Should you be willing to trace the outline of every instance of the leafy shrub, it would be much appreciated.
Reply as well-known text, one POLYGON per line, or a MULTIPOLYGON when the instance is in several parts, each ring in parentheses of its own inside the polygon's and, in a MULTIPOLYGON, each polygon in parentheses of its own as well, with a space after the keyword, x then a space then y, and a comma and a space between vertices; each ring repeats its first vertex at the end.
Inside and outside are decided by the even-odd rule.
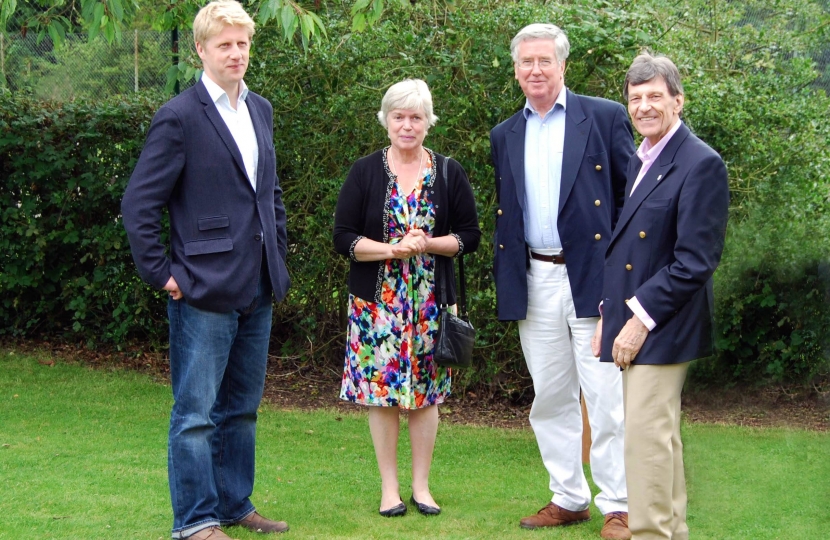
POLYGON ((645 39, 642 16, 605 3, 586 2, 582 5, 547 6, 524 3, 501 5, 488 9, 460 9, 435 14, 426 6, 396 11, 363 33, 351 34, 349 12, 328 12, 330 47, 314 47, 306 54, 285 45, 277 31, 266 29, 257 34, 249 84, 263 93, 275 105, 275 138, 280 175, 291 220, 289 234, 293 286, 280 319, 304 340, 294 340, 286 353, 305 354, 312 348, 339 364, 344 348, 347 260, 334 254, 331 242, 332 221, 337 195, 349 168, 356 159, 388 144, 386 133, 375 118, 384 92, 391 84, 408 77, 422 78, 429 84, 439 120, 426 137, 425 145, 458 160, 468 173, 476 195, 483 240, 478 252, 465 258, 471 316, 477 331, 477 369, 461 373, 466 384, 487 382, 500 391, 519 394, 527 387, 515 374, 527 375, 515 326, 495 320, 495 291, 491 273, 495 200, 493 172, 490 162, 489 129, 518 111, 525 99, 514 79, 508 43, 519 28, 537 20, 575 21, 569 30, 572 47, 567 82, 573 90, 620 99, 619 83, 626 67, 621 61, 645 39))
POLYGON ((827 360, 830 349, 830 311, 827 307, 830 296, 830 244, 826 233, 829 223, 826 218, 810 224, 794 221, 780 221, 780 215, 768 220, 763 208, 757 208, 746 221, 737 223, 731 228, 726 247, 728 255, 717 274, 715 295, 717 304, 716 319, 718 355, 694 366, 691 377, 695 383, 708 384, 727 381, 752 384, 807 381, 819 376, 830 374, 830 364, 827 360))
POLYGON ((143 143, 143 137, 159 101, 138 98, 124 102, 67 103, 60 105, 4 96, 0 100, 0 173, 3 179, 0 189, 0 306, 0 332, 14 336, 68 335, 88 341, 119 344, 130 334, 158 341, 164 329, 164 310, 157 298, 137 279, 120 219, 120 200, 143 143))
MULTIPOLYGON (((288 213, 292 290, 276 308, 273 347, 281 355, 340 369, 344 344, 347 261, 332 252, 331 233, 336 196, 352 162, 388 143, 374 115, 388 86, 406 77, 424 78, 432 90, 439 122, 428 134, 426 145, 461 162, 471 178, 484 237, 479 251, 467 258, 470 314, 478 330, 477 369, 461 373, 460 385, 486 384, 494 391, 520 396, 529 386, 515 325, 495 321, 495 292, 491 274, 493 215, 496 206, 488 131, 519 109, 525 99, 514 80, 508 41, 526 23, 543 20, 561 23, 573 44, 565 78, 572 91, 620 100, 622 78, 633 56, 645 45, 673 57, 682 71, 687 95, 685 120, 722 155, 729 166, 733 203, 725 257, 715 278, 720 357, 699 364, 699 381, 805 380, 825 370, 822 338, 828 315, 818 265, 826 259, 830 198, 829 99, 809 88, 817 73, 806 54, 830 32, 826 14, 809 0, 776 0, 777 10, 763 12, 760 0, 712 4, 701 0, 668 4, 655 0, 633 7, 628 2, 579 0, 557 5, 530 2, 502 3, 466 0, 444 8, 429 2, 391 12, 364 33, 351 33, 348 5, 322 3, 330 40, 303 52, 285 43, 276 28, 258 30, 247 83, 273 102, 278 167, 288 213)), ((133 338, 163 344, 166 330, 163 296, 138 282, 119 219, 119 202, 159 100, 136 99, 56 106, 2 96, 0 100, 0 203, 0 333, 16 336, 56 335, 89 343, 121 344, 133 338)))

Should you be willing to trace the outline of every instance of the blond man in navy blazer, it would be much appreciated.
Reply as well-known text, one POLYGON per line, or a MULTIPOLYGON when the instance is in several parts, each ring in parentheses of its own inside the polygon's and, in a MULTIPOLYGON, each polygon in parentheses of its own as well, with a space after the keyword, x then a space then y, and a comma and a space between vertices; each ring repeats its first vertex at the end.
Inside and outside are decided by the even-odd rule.
POLYGON ((249 498, 253 490, 256 419, 264 385, 272 319, 272 298, 283 299, 290 284, 285 264, 287 248, 285 211, 277 178, 273 136, 272 107, 268 101, 248 90, 244 81, 254 23, 238 2, 225 0, 210 3, 197 14, 193 27, 196 48, 205 70, 199 83, 166 103, 153 118, 144 147, 122 201, 123 220, 139 275, 152 286, 168 291, 171 378, 174 400, 170 421, 168 449, 168 471, 173 515, 172 538, 228 540, 220 526, 239 525, 258 532, 283 532, 288 524, 260 517, 249 498), (161 217, 164 208, 170 213, 169 247, 162 244, 161 217))
POLYGON ((723 249, 728 215, 729 194, 726 167, 718 154, 689 131, 680 118, 685 99, 678 69, 668 58, 642 54, 634 60, 625 78, 624 92, 632 122, 644 140, 629 165, 625 205, 606 252, 602 317, 592 346, 602 361, 623 368, 625 415, 625 459, 629 500, 629 526, 635 540, 687 540, 686 507, 687 502, 680 430, 681 393, 690 361, 713 354, 713 295, 712 276, 719 263, 723 249))
POLYGON ((570 44, 561 29, 551 24, 531 24, 520 31, 511 42, 514 73, 527 99, 522 110, 491 130, 491 147, 498 201, 496 220, 494 269, 499 320, 517 321, 525 360, 533 380, 535 396, 530 419, 549 478, 552 500, 544 509, 519 521, 522 528, 556 527, 590 520, 591 493, 581 466, 582 424, 580 389, 585 397, 592 434, 591 475, 600 490, 594 501, 606 519, 601 534, 604 539, 628 539, 626 487, 623 460, 623 416, 621 375, 613 366, 600 364, 591 352, 591 342, 599 316, 604 253, 623 203, 626 167, 634 150, 633 133, 623 106, 612 101, 574 94, 564 86, 564 72, 570 44))

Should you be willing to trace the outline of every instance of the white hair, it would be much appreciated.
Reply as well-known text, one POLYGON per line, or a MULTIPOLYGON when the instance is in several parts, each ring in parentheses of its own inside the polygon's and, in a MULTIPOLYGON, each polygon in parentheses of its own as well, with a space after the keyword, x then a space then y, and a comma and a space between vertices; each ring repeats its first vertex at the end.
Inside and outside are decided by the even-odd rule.
POLYGON ((550 40, 554 41, 556 59, 560 64, 567 59, 569 55, 570 45, 566 35, 558 26, 546 23, 534 23, 522 28, 511 41, 511 55, 514 63, 518 61, 518 47, 523 41, 542 39, 550 40))
POLYGON ((388 127, 387 118, 389 112, 396 109, 405 110, 422 110, 426 117, 428 127, 434 126, 438 119, 433 113, 433 107, 432 96, 426 83, 419 79, 406 79, 391 86, 386 92, 382 100, 381 108, 377 115, 379 122, 384 128, 388 127))

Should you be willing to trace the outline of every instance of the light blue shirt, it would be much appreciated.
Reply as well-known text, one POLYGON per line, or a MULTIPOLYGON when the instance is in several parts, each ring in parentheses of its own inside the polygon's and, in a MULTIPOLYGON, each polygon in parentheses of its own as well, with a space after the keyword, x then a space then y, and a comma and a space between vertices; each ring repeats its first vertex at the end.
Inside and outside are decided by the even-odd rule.
POLYGON ((558 233, 557 224, 566 117, 566 92, 563 86, 552 109, 542 118, 527 100, 523 112, 527 121, 525 136, 525 175, 526 197, 524 215, 526 244, 532 249, 562 249, 561 241, 558 233))

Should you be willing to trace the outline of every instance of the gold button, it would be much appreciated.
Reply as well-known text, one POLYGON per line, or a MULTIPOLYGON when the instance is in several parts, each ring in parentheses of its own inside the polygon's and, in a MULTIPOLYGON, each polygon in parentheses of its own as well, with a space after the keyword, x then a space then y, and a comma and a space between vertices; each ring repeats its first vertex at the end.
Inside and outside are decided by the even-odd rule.
POLYGON ((500 244, 499 247, 500 249, 504 249, 504 246, 500 244))
POLYGON ((646 233, 643 231, 642 230, 639 234, 640 238, 644 238, 646 237, 646 233))
POLYGON ((595 168, 597 171, 601 171, 602 170, 602 166, 598 164, 595 167, 595 168))
POLYGON ((625 299, 625 304, 628 304, 629 303, 629 299, 625 299))
POLYGON ((627 264, 625 268, 629 271, 633 268, 631 264, 627 264))
POLYGON ((503 213, 501 209, 498 209, 497 213, 500 217, 503 213))
POLYGON ((597 207, 601 205, 601 201, 599 200, 595 200, 594 205, 595 203, 595 207, 596 205, 597 207))
POLYGON ((595 236, 595 240, 601 240, 601 236, 600 234, 596 234, 595 236))

